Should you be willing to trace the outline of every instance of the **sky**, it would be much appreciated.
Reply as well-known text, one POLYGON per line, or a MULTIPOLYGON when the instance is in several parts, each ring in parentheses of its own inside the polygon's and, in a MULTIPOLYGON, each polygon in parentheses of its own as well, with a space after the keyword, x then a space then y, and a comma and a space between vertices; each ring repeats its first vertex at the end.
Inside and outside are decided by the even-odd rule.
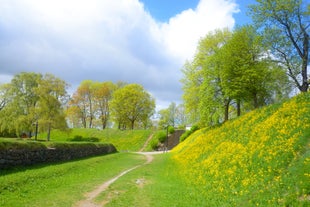
POLYGON ((50 73, 66 81, 70 86, 68 90, 72 94, 83 80, 123 82, 140 84, 156 99, 157 109, 166 108, 171 102, 182 103, 182 85, 179 81, 182 77, 181 69, 185 62, 191 60, 195 54, 198 41, 210 31, 226 27, 230 28, 252 22, 246 15, 247 5, 255 2, 253 0, 0 0, 0 84, 9 82, 15 74, 22 72, 29 72, 50 73))

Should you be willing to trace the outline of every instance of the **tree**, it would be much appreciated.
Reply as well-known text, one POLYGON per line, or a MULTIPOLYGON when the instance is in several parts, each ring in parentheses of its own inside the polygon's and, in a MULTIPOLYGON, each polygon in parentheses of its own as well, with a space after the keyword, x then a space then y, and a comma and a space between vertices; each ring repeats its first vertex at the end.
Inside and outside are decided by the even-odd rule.
POLYGON ((232 98, 226 92, 223 87, 223 80, 224 82, 223 71, 224 73, 223 67, 224 61, 223 61, 221 49, 231 37, 231 32, 227 29, 222 30, 217 30, 208 34, 205 38, 201 40, 198 46, 198 51, 194 60, 199 67, 201 67, 202 72, 201 73, 202 82, 199 88, 199 100, 198 105, 201 116, 201 123, 208 123, 208 125, 213 125, 217 124, 223 120, 228 120, 228 111, 232 98))
POLYGON ((42 130, 46 124, 47 128, 50 132, 51 127, 62 128, 65 124, 65 118, 63 114, 63 110, 61 100, 66 92, 65 89, 65 82, 51 75, 44 75, 37 73, 21 73, 16 75, 15 75, 11 82, 5 86, 6 89, 3 95, 7 101, 0 113, 0 128, 1 132, 5 131, 10 133, 14 131, 18 137, 22 133, 29 132, 29 137, 31 137, 35 126, 40 123, 42 130), (62 115, 62 119, 58 118, 62 115))
POLYGON ((84 80, 77 89, 76 91, 73 95, 69 103, 69 107, 67 113, 71 115, 72 118, 74 113, 76 117, 79 117, 81 121, 84 128, 87 128, 87 123, 88 121, 88 128, 92 128, 94 116, 94 112, 93 99, 94 90, 93 86, 94 82, 90 80, 84 80))
POLYGON ((169 106, 169 107, 165 109, 161 109, 159 112, 160 117, 159 124, 161 128, 164 128, 168 126, 169 125, 173 127, 180 126, 185 126, 186 122, 186 119, 184 105, 182 104, 176 105, 176 103, 172 102, 169 106))
POLYGON ((199 43, 197 51, 192 63, 187 63, 183 72, 185 76, 182 80, 184 84, 184 99, 186 111, 200 115, 200 125, 214 125, 224 122, 228 120, 232 111, 236 108, 238 117, 241 113, 241 107, 242 103, 245 105, 251 101, 253 106, 252 108, 256 108, 266 104, 272 102, 272 99, 280 99, 279 92, 282 88, 282 94, 287 94, 288 89, 287 80, 284 75, 284 72, 280 66, 275 64, 268 58, 266 50, 262 45, 262 39, 251 26, 246 26, 237 29, 231 32, 226 29, 211 32, 204 38, 199 43))
POLYGON ((0 85, 0 111, 8 104, 9 100, 8 93, 10 86, 9 84, 2 84, 4 85, 0 85))
POLYGON ((37 120, 38 117, 36 113, 37 105, 39 98, 35 91, 38 86, 38 81, 42 78, 42 74, 32 73, 21 73, 14 76, 10 83, 7 85, 8 89, 5 96, 10 100, 6 105, 1 112, 1 130, 5 130, 9 132, 15 131, 16 135, 19 136, 21 132, 29 132, 30 137, 33 129, 33 125, 37 120))
POLYGON ((111 103, 111 110, 114 118, 119 124, 119 128, 127 126, 129 124, 131 129, 134 129, 135 123, 138 122, 142 122, 151 117, 154 112, 155 106, 155 100, 151 96, 141 85, 137 84, 129 84, 117 90, 113 93, 113 97, 111 103))
MULTIPOLYGON (((255 109, 266 104, 266 101, 276 89, 274 83, 281 81, 284 84, 286 78, 280 75, 285 72, 279 67, 275 67, 266 54, 266 50, 262 45, 262 37, 258 35, 252 26, 244 26, 237 29, 233 32, 232 36, 221 49, 222 53, 223 69, 223 87, 225 91, 232 99, 236 100, 237 106, 237 115, 239 116, 241 111, 240 106, 241 101, 251 101, 255 109), (277 70, 278 80, 274 79, 275 74, 274 70, 277 70)), ((285 84, 279 87, 284 88, 285 84)))
POLYGON ((39 116, 38 123, 41 129, 47 129, 47 141, 51 140, 50 139, 50 133, 52 128, 65 129, 67 128, 64 111, 62 105, 62 100, 66 97, 67 91, 66 93, 66 88, 67 84, 62 80, 50 74, 46 74, 39 82, 39 86, 36 91, 38 95, 39 99, 38 106, 38 114, 39 116))
POLYGON ((274 58, 279 64, 287 69, 287 73, 301 92, 308 92, 309 84, 307 68, 309 64, 309 42, 310 20, 310 5, 305 2, 307 1, 297 0, 257 0, 257 4, 251 5, 250 8, 250 14, 253 20, 259 28, 263 28, 265 41, 265 45, 271 45, 270 50, 274 58))
POLYGON ((105 129, 107 125, 110 115, 110 103, 114 90, 116 90, 116 85, 111 82, 95 82, 92 87, 94 91, 93 93, 93 97, 95 116, 96 116, 100 119, 102 127, 102 129, 105 129))

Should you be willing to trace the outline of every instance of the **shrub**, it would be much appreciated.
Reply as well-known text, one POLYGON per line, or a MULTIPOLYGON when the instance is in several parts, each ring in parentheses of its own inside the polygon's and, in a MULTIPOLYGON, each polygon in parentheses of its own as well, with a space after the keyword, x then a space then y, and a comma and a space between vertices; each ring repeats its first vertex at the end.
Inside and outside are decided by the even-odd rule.
POLYGON ((156 134, 156 136, 157 140, 161 143, 164 143, 167 137, 166 133, 164 131, 160 131, 160 132, 156 134))
POLYGON ((75 135, 74 138, 70 139, 68 139, 68 141, 83 142, 98 142, 100 141, 99 138, 95 137, 91 137, 83 138, 83 136, 77 135, 75 135))
POLYGON ((198 130, 199 130, 199 126, 197 125, 193 125, 190 130, 189 130, 182 134, 180 138, 180 142, 184 141, 187 137, 188 137, 194 132, 198 130))
POLYGON ((173 134, 175 131, 174 127, 173 126, 169 126, 168 128, 168 132, 169 134, 173 134))
POLYGON ((150 144, 152 149, 153 150, 157 150, 158 146, 158 140, 157 139, 153 139, 150 144))

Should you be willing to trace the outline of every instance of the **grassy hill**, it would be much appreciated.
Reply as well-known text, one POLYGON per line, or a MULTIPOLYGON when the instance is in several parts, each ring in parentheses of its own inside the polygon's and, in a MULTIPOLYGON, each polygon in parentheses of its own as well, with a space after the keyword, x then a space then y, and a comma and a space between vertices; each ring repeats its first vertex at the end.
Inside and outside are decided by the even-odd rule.
MULTIPOLYGON (((103 130, 93 129, 75 128, 67 131, 53 130, 51 133, 51 141, 56 142, 62 142, 73 141, 77 138, 81 138, 81 140, 87 141, 90 139, 94 139, 100 142, 105 143, 112 143, 116 147, 118 151, 137 151, 142 148, 143 145, 151 134, 153 130, 124 130, 124 131, 113 129, 107 129, 103 130)), ((39 139, 45 139, 46 135, 44 133, 39 135, 39 139)), ((146 150, 150 150, 150 145, 146 150)))
POLYGON ((310 202, 310 93, 299 95, 284 103, 262 108, 235 119, 227 122, 220 127, 211 130, 203 129, 196 132, 174 149, 172 158, 178 165, 180 177, 190 185, 195 185, 196 192, 192 192, 194 198, 198 194, 206 200, 209 206, 308 206, 310 202))

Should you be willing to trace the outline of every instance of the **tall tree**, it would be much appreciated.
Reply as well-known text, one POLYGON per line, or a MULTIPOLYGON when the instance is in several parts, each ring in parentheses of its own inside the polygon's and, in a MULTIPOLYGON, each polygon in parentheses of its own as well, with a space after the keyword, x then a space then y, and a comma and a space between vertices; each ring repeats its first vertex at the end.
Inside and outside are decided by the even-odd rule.
POLYGON ((110 115, 110 103, 112 96, 113 93, 116 88, 116 85, 111 82, 95 82, 92 87, 94 91, 93 92, 95 116, 96 116, 100 119, 101 123, 102 129, 106 129, 107 125, 110 115))
POLYGON ((135 123, 138 122, 142 122, 151 117, 154 112, 155 106, 155 100, 151 96, 141 85, 137 84, 129 84, 117 90, 113 94, 113 98, 111 102, 111 110, 115 120, 119 122, 119 129, 123 125, 127 125, 128 122, 131 129, 134 129, 135 123))
POLYGON ((35 127, 39 123, 43 129, 47 125, 46 129, 50 131, 51 127, 57 128, 61 128, 65 127, 65 119, 62 106, 61 101, 65 93, 65 82, 51 75, 42 76, 42 74, 36 73, 22 73, 15 75, 11 82, 5 86, 6 90, 4 96, 7 100, 6 104, 0 112, 0 130, 5 131, 10 133, 14 131, 18 137, 22 132, 24 133, 29 132, 30 137, 35 127))
POLYGON ((39 98, 36 92, 35 92, 38 86, 38 83, 42 76, 41 74, 33 73, 24 73, 24 72, 14 76, 8 86, 7 97, 10 97, 10 102, 3 108, 2 112, 1 121, 2 129, 5 129, 12 133, 13 129, 18 137, 21 132, 29 132, 30 137, 33 129, 33 124, 38 120, 37 111, 37 105, 39 98))
POLYGON ((224 78, 223 77, 223 67, 224 62, 222 56, 221 49, 231 37, 231 32, 227 29, 222 30, 217 30, 208 34, 205 38, 201 40, 198 46, 198 51, 195 58, 196 64, 202 68, 202 83, 199 89, 199 95, 200 99, 199 103, 199 109, 201 116, 201 122, 209 125, 213 125, 218 123, 222 120, 228 120, 228 112, 230 103, 232 99, 228 93, 224 90, 223 85, 224 78))
POLYGON ((186 119, 184 106, 183 104, 175 105, 177 104, 173 102, 165 109, 161 109, 159 112, 160 117, 159 124, 160 127, 163 128, 167 127, 169 125, 174 127, 179 126, 185 126, 186 124, 186 119))
POLYGON ((308 91, 309 84, 307 68, 309 64, 309 46, 310 18, 310 7, 309 2, 301 0, 256 0, 257 4, 251 5, 250 8, 250 13, 254 22, 255 22, 258 27, 263 28, 266 45, 270 45, 272 54, 274 56, 274 60, 278 61, 282 66, 286 67, 288 76, 293 80, 298 89, 302 92, 308 91))
POLYGON ((80 118, 82 123, 83 128, 87 128, 87 122, 89 128, 92 128, 94 116, 93 96, 94 90, 93 86, 94 82, 90 80, 84 80, 77 89, 75 93, 73 95, 69 103, 69 107, 67 113, 71 114, 72 116, 72 113, 76 113, 76 116, 80 118))
POLYGON ((50 74, 46 74, 39 82, 39 86, 36 91, 39 97, 38 108, 39 119, 38 121, 40 128, 47 130, 47 141, 51 140, 50 139, 50 133, 52 128, 65 129, 67 128, 65 117, 64 110, 62 106, 62 100, 66 97, 67 91, 66 93, 66 88, 67 84, 62 80, 50 74))

